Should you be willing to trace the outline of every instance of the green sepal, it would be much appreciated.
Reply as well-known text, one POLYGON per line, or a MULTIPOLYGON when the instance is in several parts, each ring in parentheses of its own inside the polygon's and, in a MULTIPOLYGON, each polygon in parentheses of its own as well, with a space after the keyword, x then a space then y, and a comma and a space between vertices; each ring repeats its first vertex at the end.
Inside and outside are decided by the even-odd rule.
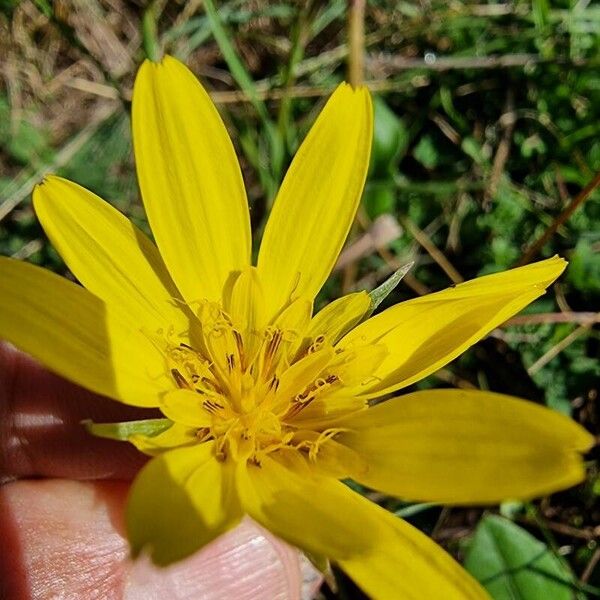
POLYGON ((380 285, 369 293, 369 296, 371 300, 371 306, 369 311, 366 316, 370 316, 375 310, 396 287, 412 267, 415 262, 410 262, 396 270, 391 276, 380 285))
POLYGON ((150 419, 124 422, 110 423, 95 423, 89 419, 82 422, 88 432, 93 435, 99 437, 121 441, 128 441, 131 436, 136 435, 143 435, 149 437, 153 437, 167 430, 173 423, 170 419, 163 418, 161 419, 150 419))

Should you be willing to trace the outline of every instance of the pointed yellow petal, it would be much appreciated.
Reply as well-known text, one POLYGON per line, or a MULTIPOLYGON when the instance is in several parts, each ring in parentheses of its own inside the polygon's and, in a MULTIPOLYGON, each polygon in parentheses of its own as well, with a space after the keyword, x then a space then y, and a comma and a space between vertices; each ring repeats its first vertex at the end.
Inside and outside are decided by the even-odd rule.
POLYGON ((126 521, 128 537, 134 557, 145 549, 157 565, 167 565, 188 556, 239 522, 241 514, 234 490, 231 465, 215 460, 212 442, 185 448, 175 449, 156 457, 144 467, 133 483, 126 508, 126 521))
POLYGON ((233 146, 221 119, 208 95, 191 72, 181 62, 166 56, 161 63, 145 62, 140 69, 134 87, 132 112, 134 145, 138 178, 147 215, 155 238, 164 260, 181 293, 189 302, 203 298, 220 301, 222 289, 231 272, 249 264, 251 239, 247 202, 240 169, 233 146))
POLYGON ((264 295, 260 282, 256 268, 248 266, 240 273, 233 286, 230 297, 225 304, 225 309, 231 317, 235 325, 243 331, 255 331, 262 328, 265 324, 266 320, 265 302, 264 295))
POLYGON ((364 552, 378 542, 367 523, 361 522, 358 510, 358 496, 332 478, 304 476, 289 469, 267 456, 259 466, 249 463, 238 468, 236 476, 241 501, 245 511, 255 520, 280 537, 303 549, 332 558, 350 557, 364 552))
POLYGON ((371 301, 368 293, 361 291, 344 296, 330 303, 317 313, 311 321, 309 326, 308 337, 313 338, 319 335, 324 335, 331 344, 335 344, 340 338, 357 325, 369 310, 371 306, 371 301))
POLYGON ((157 406, 160 394, 174 386, 166 374, 164 357, 127 316, 114 307, 109 307, 83 288, 44 269, 14 260, 0 257, 0 336, 36 358, 51 370, 95 392, 138 406, 157 406))
POLYGON ((207 398, 196 392, 183 389, 179 389, 165 394, 161 399, 159 407, 162 413, 173 421, 191 427, 199 428, 204 427, 210 427, 212 423, 212 418, 209 412, 205 410, 203 404, 207 398))
POLYGON ((363 398, 351 396, 334 395, 321 398, 317 398, 290 419, 289 420, 294 426, 299 427, 317 430, 322 430, 331 427, 335 427, 341 418, 353 413, 365 410, 368 406, 368 401, 363 398))
POLYGON ((389 354, 373 374, 378 381, 356 392, 372 397, 405 387, 429 375, 449 362, 542 294, 545 290, 562 272, 566 266, 566 262, 557 256, 534 264, 487 276, 463 283, 443 291, 398 304, 358 326, 340 341, 339 347, 348 348, 357 345, 380 343, 388 348, 389 354))
POLYGON ((302 449, 301 454, 305 461, 308 468, 315 474, 337 479, 358 478, 365 472, 368 467, 367 463, 363 457, 348 447, 335 441, 333 434, 323 433, 311 430, 297 430, 293 438, 293 444, 302 449))
POLYGON ((178 331, 188 329, 188 321, 181 309, 174 301, 179 295, 154 244, 124 216, 97 196, 77 184, 52 176, 46 178, 43 183, 35 188, 33 198, 36 213, 46 233, 73 273, 88 290, 108 304, 119 306, 128 312, 133 319, 154 328, 174 326, 178 331))
POLYGON ((299 297, 290 303, 274 320, 272 324, 272 329, 281 331, 284 335, 284 341, 286 346, 287 360, 291 363, 305 339, 305 334, 311 318, 313 303, 308 297, 299 297))
POLYGON ((273 327, 286 331, 294 332, 298 337, 302 337, 305 333, 309 324, 311 317, 313 305, 312 300, 308 297, 298 297, 285 308, 273 321, 273 327))
POLYGON ((308 385, 312 385, 317 377, 322 373, 325 368, 331 361, 334 355, 334 350, 330 347, 326 347, 318 351, 308 354, 293 364, 282 373, 277 391, 277 399, 285 406, 292 400, 295 395, 302 393, 308 385))
POLYGON ((373 374, 384 360, 388 353, 386 346, 382 344, 372 344, 361 347, 356 346, 338 354, 339 358, 336 365, 334 362, 331 367, 332 372, 337 376, 344 386, 348 388, 353 386, 366 385, 373 379, 373 374))
POLYGON ((197 433, 198 427, 191 427, 177 423, 173 423, 170 427, 160 434, 149 436, 150 435, 135 434, 130 436, 127 441, 134 445, 139 451, 151 456, 156 456, 172 449, 184 446, 196 445, 198 441, 197 433))
POLYGON ((302 295, 314 298, 331 271, 351 226, 362 193, 368 165, 372 138, 372 108, 369 94, 365 87, 354 91, 348 84, 341 84, 332 95, 297 153, 283 182, 265 229, 258 260, 258 267, 272 314, 276 312, 292 298, 302 295))
POLYGON ((30 354, 51 370, 95 392, 135 406, 157 406, 159 395, 174 386, 166 374, 164 358, 146 336, 120 311, 108 306, 85 289, 49 271, 16 260, 0 257, 0 336, 30 354))
POLYGON ((366 556, 357 555, 350 558, 340 560, 338 565, 374 600, 388 600, 392 599, 417 600, 442 598, 446 600, 491 600, 486 591, 443 550, 428 537, 409 524, 362 497, 360 497, 360 514, 356 515, 357 520, 364 522, 378 521, 377 535, 377 542, 366 556))
POLYGON ((229 298, 225 298, 224 308, 231 318, 234 326, 243 335, 243 355, 241 359, 245 368, 252 363, 261 347, 263 330, 267 321, 266 304, 262 288, 256 268, 248 266, 244 269, 234 283, 229 298))
POLYGON ((384 402, 340 422, 339 426, 350 428, 352 432, 343 432, 335 439, 360 453, 369 463, 369 470, 359 481, 363 484, 386 493, 412 500, 468 504, 497 503, 509 499, 528 499, 569 487, 583 480, 585 473, 580 453, 589 449, 594 443, 593 437, 570 419, 554 411, 523 400, 489 392, 457 390, 430 390, 411 394, 384 402))
MULTIPOLYGON (((438 598, 441 589, 445 600, 483 600, 488 598, 482 588, 444 552, 422 533, 329 477, 319 477, 294 471, 267 457, 259 466, 249 465, 247 469, 238 469, 238 488, 244 509, 257 521, 280 537, 313 554, 327 557, 337 562, 374 600, 438 598)), ((295 461, 283 461, 293 465, 295 461)))

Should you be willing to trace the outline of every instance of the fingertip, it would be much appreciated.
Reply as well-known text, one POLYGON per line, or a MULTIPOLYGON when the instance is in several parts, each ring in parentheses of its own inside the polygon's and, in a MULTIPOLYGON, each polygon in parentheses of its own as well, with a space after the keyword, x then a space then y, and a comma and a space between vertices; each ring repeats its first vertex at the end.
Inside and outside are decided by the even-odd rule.
POLYGON ((171 597, 175 600, 200 597, 204 600, 219 600, 223 598, 235 598, 239 600, 254 600, 258 598, 275 598, 283 600, 298 600, 302 599, 303 575, 299 553, 261 528, 247 518, 236 528, 216 540, 190 558, 169 567, 162 569, 151 564, 148 558, 142 558, 134 563, 126 581, 124 595, 125 600, 171 597))

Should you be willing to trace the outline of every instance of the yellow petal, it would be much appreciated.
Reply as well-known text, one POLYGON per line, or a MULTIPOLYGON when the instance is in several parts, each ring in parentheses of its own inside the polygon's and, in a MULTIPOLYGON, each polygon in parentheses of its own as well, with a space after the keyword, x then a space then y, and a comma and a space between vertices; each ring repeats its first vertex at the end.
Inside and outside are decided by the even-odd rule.
POLYGON ((77 184, 57 177, 46 177, 43 183, 35 188, 33 198, 36 213, 49 238, 75 276, 88 290, 108 304, 114 304, 129 312, 132 318, 153 328, 174 326, 178 331, 188 328, 188 320, 175 302, 179 295, 154 244, 124 216, 97 196, 77 184))
POLYGON ((307 336, 311 338, 321 335, 325 336, 330 344, 335 344, 340 338, 357 325, 369 310, 371 306, 371 301, 369 296, 366 292, 362 291, 344 296, 332 302, 319 311, 310 322, 309 329, 307 336))
POLYGON ((310 476, 292 471, 267 456, 259 466, 250 463, 240 466, 237 471, 237 481, 241 502, 246 512, 255 520, 280 537, 297 546, 310 552, 334 558, 348 557, 362 553, 378 542, 367 523, 361 522, 358 510, 358 495, 332 478, 310 476))
POLYGON ((210 427, 212 423, 212 418, 209 412, 205 410, 203 404, 207 398, 196 392, 184 389, 180 389, 167 393, 161 398, 160 405, 161 412, 170 419, 175 422, 191 427, 199 428, 204 427, 210 427))
POLYGON ((482 588, 430 539, 411 526, 357 494, 341 483, 329 477, 319 477, 292 470, 267 457, 259 467, 251 465, 238 471, 238 488, 245 510, 257 521, 280 537, 313 554, 327 557, 337 562, 374 600, 439 598, 441 589, 445 600, 482 600, 488 598, 482 588))
POLYGON ((317 475, 322 475, 340 480, 350 478, 357 479, 368 468, 367 463, 363 457, 345 445, 339 443, 334 440, 334 431, 330 434, 311 430, 298 430, 294 435, 292 443, 301 450, 301 454, 306 462, 307 467, 317 475))
POLYGON ((356 412, 365 410, 369 403, 363 398, 352 396, 344 396, 342 390, 339 395, 329 395, 323 398, 317 398, 290 419, 286 419, 295 426, 317 430, 322 430, 330 427, 334 427, 338 423, 340 418, 356 412))
POLYGON ((358 480, 363 484, 386 493, 417 501, 470 504, 495 503, 510 499, 528 499, 569 487, 583 480, 585 473, 580 453, 589 449, 595 443, 592 436, 566 416, 527 401, 489 392, 457 390, 430 390, 410 394, 381 403, 357 415, 341 420, 339 426, 352 430, 340 434, 335 440, 352 448, 367 460, 370 469, 358 480))
POLYGON ((134 445, 140 451, 151 456, 156 456, 172 449, 184 446, 188 446, 197 444, 199 440, 196 434, 199 428, 192 427, 178 423, 173 423, 169 428, 157 435, 151 435, 135 434, 128 437, 127 441, 134 445))
POLYGON ((222 289, 230 274, 249 264, 251 239, 247 202, 240 169, 233 146, 222 121, 209 96, 191 72, 181 62, 166 56, 160 63, 146 61, 139 70, 134 87, 132 112, 134 145, 138 178, 147 215, 163 259, 183 296, 190 302, 203 298, 220 301, 222 289))
POLYGON ((255 267, 246 267, 235 281, 232 288, 230 296, 226 298, 225 307, 233 322, 234 328, 242 333, 244 342, 242 359, 244 368, 253 362, 262 342, 261 334, 267 320, 266 311, 266 304, 261 284, 255 267))
POLYGON ((233 285, 229 301, 225 303, 225 309, 231 317, 235 325, 243 331, 251 331, 259 329, 263 327, 266 321, 265 312, 265 304, 264 295, 257 272, 255 267, 246 267, 240 274, 233 285))
POLYGON ((233 479, 231 465, 215 460, 212 442, 185 448, 175 449, 156 457, 144 467, 132 485, 126 509, 127 534, 134 557, 145 549, 157 565, 167 565, 188 556, 239 522, 241 514, 232 483, 233 479))
POLYGON ((314 298, 331 271, 351 226, 362 193, 368 165, 372 138, 372 109, 370 97, 365 87, 354 91, 348 84, 341 84, 334 92, 298 151, 282 184, 266 227, 258 258, 258 267, 272 314, 276 312, 292 298, 302 295, 314 298))
POLYGON ((308 297, 299 297, 289 304, 273 321, 273 327, 285 331, 293 332, 298 338, 305 333, 311 318, 313 305, 312 300, 308 297))
POLYGON ((334 355, 334 350, 330 347, 326 347, 318 351, 308 354, 293 364, 282 373, 277 391, 277 399, 285 406, 297 395, 302 393, 308 385, 312 385, 317 377, 322 373, 325 368, 331 361, 334 355))
POLYGON ((369 524, 376 519, 378 523, 377 538, 377 542, 366 556, 357 555, 350 558, 340 560, 338 565, 374 600, 389 600, 393 599, 412 600, 436 599, 451 600, 491 600, 486 591, 443 550, 428 537, 412 526, 373 503, 360 497, 360 514, 355 518, 369 524))
POLYGON ((299 297, 293 301, 277 316, 272 325, 272 330, 279 330, 283 333, 287 348, 286 349, 287 359, 290 364, 296 355, 305 338, 305 334, 312 314, 312 301, 306 297, 299 297))
POLYGON ((338 353, 339 359, 331 364, 331 370, 340 380, 344 386, 348 388, 352 386, 367 385, 373 378, 373 374, 384 360, 388 353, 386 346, 382 344, 372 344, 361 347, 355 346, 343 352, 338 353))
POLYGON ((0 336, 33 356, 54 372, 95 392, 138 406, 157 406, 159 397, 163 392, 172 388, 173 384, 166 374, 164 357, 130 319, 116 307, 108 306, 85 289, 44 269, 22 262, 0 257, 0 336))
POLYGON ((559 276, 566 266, 566 262, 557 256, 534 264, 500 273, 486 276, 460 284, 455 287, 396 305, 358 326, 340 341, 339 348, 346 348, 356 345, 379 343, 387 347, 390 353, 373 375, 378 381, 356 392, 370 397, 381 395, 407 386, 434 372, 461 354, 468 348, 544 293, 545 288, 559 276))

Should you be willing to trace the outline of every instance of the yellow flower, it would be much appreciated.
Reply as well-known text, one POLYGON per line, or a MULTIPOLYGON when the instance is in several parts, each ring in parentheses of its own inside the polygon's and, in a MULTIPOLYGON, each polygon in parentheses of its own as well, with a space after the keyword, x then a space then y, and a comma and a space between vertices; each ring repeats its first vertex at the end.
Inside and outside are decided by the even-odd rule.
POLYGON ((527 402, 486 392, 447 390, 417 392, 374 405, 368 401, 406 387, 440 368, 540 295, 564 269, 565 262, 557 257, 528 266, 474 280, 438 293, 399 304, 370 319, 371 297, 363 291, 338 299, 313 316, 313 300, 332 269, 353 220, 365 181, 372 135, 372 112, 369 92, 342 84, 332 95, 297 154, 285 178, 266 227, 256 266, 252 266, 250 222, 242 177, 230 139, 208 95, 184 66, 168 56, 159 64, 144 62, 134 86, 133 135, 141 193, 157 246, 116 210, 81 186, 49 176, 34 192, 35 210, 50 239, 84 288, 40 268, 8 259, 0 259, 0 333, 58 373, 94 391, 131 405, 159 408, 166 418, 121 426, 120 432, 141 450, 154 456, 133 483, 127 511, 127 531, 134 555, 145 548, 157 564, 167 564, 187 556, 240 521, 245 513, 284 539, 318 557, 334 560, 373 598, 486 598, 484 590, 425 535, 339 482, 347 477, 376 490, 416 501, 479 504, 534 497, 576 484, 585 477, 580 453, 591 447, 592 437, 566 417, 527 402))

